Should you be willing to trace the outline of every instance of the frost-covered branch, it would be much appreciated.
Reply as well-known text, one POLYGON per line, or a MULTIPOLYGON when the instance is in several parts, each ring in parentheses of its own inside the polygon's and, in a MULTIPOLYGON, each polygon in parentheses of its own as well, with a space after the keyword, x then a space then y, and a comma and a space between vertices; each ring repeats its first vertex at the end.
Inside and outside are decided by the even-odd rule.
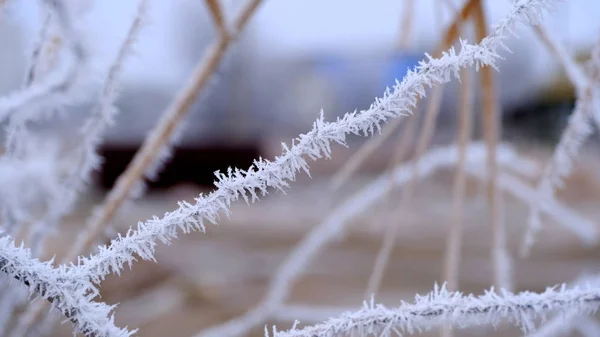
MULTIPOLYGON (((593 130, 591 124, 598 114, 598 96, 596 92, 600 81, 600 64, 592 63, 592 75, 586 82, 585 88, 578 95, 575 108, 570 117, 566 128, 563 132, 551 158, 546 166, 537 188, 538 197, 536 202, 531 206, 527 223, 526 232, 521 247, 521 256, 528 256, 535 241, 535 236, 542 226, 540 211, 544 204, 550 203, 555 197, 555 191, 563 186, 564 180, 572 171, 574 161, 578 156, 583 144, 590 136, 593 130)), ((600 39, 592 51, 592 55, 600 55, 600 39)))
POLYGON ((115 307, 92 301, 98 294, 97 290, 89 280, 69 273, 66 268, 53 268, 51 262, 41 262, 31 256, 30 250, 21 247, 16 247, 10 237, 2 237, 0 241, 0 270, 28 287, 30 292, 37 297, 41 297, 51 302, 52 306, 58 310, 74 323, 75 330, 87 336, 104 337, 130 336, 134 333, 114 326, 114 318, 111 313, 115 307))
POLYGON ((581 68, 567 51, 547 30, 543 25, 539 25, 533 28, 538 37, 555 56, 564 70, 568 78, 578 94, 582 92, 584 89, 588 80, 587 76, 583 72, 581 68))
POLYGON ((259 194, 266 195, 269 188, 284 190, 295 178, 298 171, 302 170, 308 173, 307 157, 314 159, 331 156, 331 142, 345 145, 346 134, 351 134, 368 136, 380 130, 381 124, 389 119, 409 114, 420 96, 424 95, 426 87, 448 82, 462 67, 473 66, 478 68, 484 66, 494 66, 499 56, 496 52, 497 46, 503 46, 503 40, 519 21, 538 22, 541 10, 548 7, 554 1, 548 0, 522 0, 511 9, 508 16, 493 29, 492 33, 477 45, 471 45, 462 40, 460 53, 452 48, 440 58, 433 58, 427 55, 428 60, 420 62, 418 66, 392 88, 387 90, 382 98, 378 98, 366 111, 349 113, 333 122, 325 122, 323 114, 314 122, 312 130, 293 140, 291 146, 283 144, 283 154, 271 161, 259 159, 246 171, 238 169, 230 169, 226 174, 218 173, 215 191, 206 196, 202 195, 195 199, 195 203, 180 202, 177 210, 167 213, 161 218, 155 217, 148 221, 139 223, 136 230, 130 228, 126 235, 112 240, 109 246, 101 246, 98 253, 89 257, 80 258, 79 264, 73 267, 74 272, 91 277, 96 282, 100 282, 108 273, 120 271, 123 266, 134 262, 136 254, 143 259, 152 259, 157 240, 167 243, 177 235, 177 231, 181 230, 185 233, 195 230, 205 231, 205 221, 216 223, 221 212, 228 214, 230 204, 241 197, 248 202, 259 200, 259 194))
MULTIPOLYGON (((48 211, 38 226, 34 227, 33 246, 41 246, 45 235, 50 229, 56 227, 58 223, 72 208, 80 192, 86 187, 86 183, 89 182, 91 173, 100 165, 101 159, 97 153, 97 148, 105 131, 113 122, 114 115, 118 114, 118 109, 114 105, 118 97, 122 72, 127 57, 132 54, 132 50, 142 28, 148 5, 148 0, 140 0, 138 4, 137 13, 115 58, 109 68, 102 92, 83 127, 81 133, 82 141, 75 151, 76 161, 69 168, 66 180, 61 187, 62 193, 61 197, 53 199, 53 205, 48 211)), ((36 321, 43 312, 44 307, 41 301, 28 308, 19 318, 18 324, 14 328, 11 336, 22 336, 26 334, 26 330, 36 321)), ((68 262, 72 259, 69 255, 61 262, 68 262)), ((36 250, 42 250, 42 246, 36 250)))
MULTIPOLYGON (((46 5, 51 8, 60 28, 62 34, 68 44, 71 57, 64 62, 59 62, 58 67, 41 81, 33 83, 24 89, 0 98, 0 122, 8 117, 18 109, 25 107, 40 108, 47 106, 59 107, 76 100, 84 93, 70 89, 82 90, 77 86, 82 86, 82 80, 85 76, 88 59, 87 49, 81 35, 75 28, 73 11, 64 0, 40 0, 46 5)), ((26 117, 31 119, 33 110, 26 117)))
POLYGON ((34 221, 32 214, 38 211, 43 210, 48 206, 46 201, 60 197, 59 192, 58 170, 52 149, 44 148, 45 152, 35 157, 31 155, 28 159, 8 158, 4 157, 0 159, 0 186, 2 186, 2 190, 0 190, 0 204, 7 213, 8 217, 2 223, 2 229, 7 232, 1 234, 9 234, 18 224, 29 221, 34 221))
MULTIPOLYGON (((577 311, 565 311, 545 322, 535 331, 527 335, 527 337, 556 337, 568 335, 573 330, 578 330, 583 337, 598 336, 600 331, 598 324, 594 319, 594 318, 587 315, 578 314, 577 311)), ((587 283, 598 284, 599 279, 597 275, 593 277, 590 275, 583 275, 573 282, 573 285, 581 286, 587 283)))
MULTIPOLYGON (((499 294, 492 288, 482 296, 464 295, 459 292, 448 292, 444 286, 440 287, 436 286, 432 292, 424 296, 417 296, 414 303, 402 302, 400 306, 392 309, 379 305, 365 303, 362 309, 355 312, 348 312, 317 325, 280 332, 274 331, 272 337, 324 337, 345 336, 354 334, 385 336, 413 334, 446 324, 459 328, 466 328, 471 326, 490 325, 496 326, 505 321, 520 327, 525 332, 530 332, 535 330, 537 320, 546 318, 551 313, 575 312, 582 314, 591 314, 600 307, 600 287, 596 284, 589 284, 569 289, 565 286, 548 288, 543 293, 524 292, 516 294, 505 292, 499 294)), ((265 336, 272 336, 266 331, 265 336)))

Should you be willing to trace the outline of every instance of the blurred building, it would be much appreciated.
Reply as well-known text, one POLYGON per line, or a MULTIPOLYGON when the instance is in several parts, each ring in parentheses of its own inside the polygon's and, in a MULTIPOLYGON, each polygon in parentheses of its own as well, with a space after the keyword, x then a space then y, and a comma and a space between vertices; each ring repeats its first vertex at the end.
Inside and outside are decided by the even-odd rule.
MULTIPOLYGON (((265 1, 238 42, 231 50, 199 100, 194 105, 185 124, 179 146, 192 159, 186 160, 192 176, 194 170, 209 172, 208 182, 212 182, 212 171, 232 165, 246 167, 261 151, 261 143, 275 139, 288 139, 308 129, 322 108, 327 118, 333 119, 349 111, 367 108, 396 78, 401 79, 409 66, 413 67, 424 53, 434 50, 442 30, 452 18, 448 11, 440 15, 432 0, 417 1, 410 50, 398 51, 397 44, 403 2, 393 0, 353 1, 343 0, 289 0, 285 1, 265 1)), ((105 180, 112 181, 150 130, 202 55, 205 48, 216 35, 211 20, 201 1, 152 1, 146 30, 126 68, 123 93, 118 103, 120 110, 116 126, 108 131, 104 151, 112 173, 105 180)), ((521 39, 510 38, 507 44, 514 53, 498 63, 501 70, 497 75, 499 95, 505 115, 537 100, 545 83, 549 83, 557 71, 556 63, 541 44, 533 39, 529 29, 522 29, 521 39)), ((39 28, 39 15, 35 14, 35 1, 21 1, 5 10, 3 15, 14 20, 2 20, 0 34, 7 48, 0 55, 0 68, 4 76, 0 83, 0 91, 18 87, 25 64, 24 57, 39 28)), ((136 7, 135 1, 104 0, 96 3, 85 32, 94 37, 99 73, 106 67, 119 46, 136 7), (109 17, 112 23, 105 25, 109 17)), ((568 48, 584 48, 588 43, 592 24, 585 30, 572 17, 590 15, 581 6, 597 6, 579 1, 571 2, 546 23, 563 28, 558 37, 570 38, 568 48)), ((440 122, 444 130, 453 133, 457 106, 458 84, 454 81, 444 92, 440 122)), ((485 1, 489 21, 494 23, 506 14, 509 2, 485 1)), ((70 130, 82 120, 75 117, 52 124, 54 128, 70 130)), ((225 0, 223 4, 230 20, 241 0, 225 0)), ((73 116, 84 116, 90 106, 78 107, 73 116)))

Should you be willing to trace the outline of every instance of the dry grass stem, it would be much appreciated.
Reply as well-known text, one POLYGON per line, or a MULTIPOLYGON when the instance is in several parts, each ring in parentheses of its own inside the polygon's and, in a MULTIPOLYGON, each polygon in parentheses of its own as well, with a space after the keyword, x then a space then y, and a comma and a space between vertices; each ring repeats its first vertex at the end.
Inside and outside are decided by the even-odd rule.
POLYGON ((473 102, 474 98, 472 92, 473 88, 472 71, 464 68, 461 72, 461 84, 459 104, 458 157, 457 165, 454 178, 452 211, 449 232, 444 259, 444 265, 443 278, 447 283, 448 289, 453 291, 458 290, 459 284, 459 272, 462 241, 463 222, 464 220, 463 213, 466 194, 466 151, 471 139, 472 134, 473 102))
POLYGON ((219 0, 204 0, 212 16, 214 22, 219 32, 220 36, 225 37, 229 36, 228 30, 226 26, 226 21, 223 15, 222 9, 219 0))
MULTIPOLYGON (((374 263, 373 268, 368 281, 364 297, 368 299, 377 294, 392 252, 395 244, 398 229, 400 226, 397 222, 391 221, 386 223, 385 232, 382 242, 374 263)), ((417 118, 412 117, 406 123, 401 138, 395 150, 391 161, 387 170, 391 181, 388 189, 386 195, 390 193, 394 187, 393 181, 394 177, 394 170, 397 166, 401 165, 402 161, 406 156, 415 138, 418 127, 417 118)), ((400 205, 404 204, 402 199, 400 205)))
POLYGON ((231 37, 221 35, 216 42, 209 46, 206 55, 198 64, 187 83, 164 113, 154 129, 146 139, 132 161, 118 179, 114 187, 109 193, 101 209, 96 212, 89 222, 87 228, 80 236, 74 247, 68 254, 66 259, 71 260, 88 250, 111 220, 121 205, 129 196, 133 189, 143 177, 146 172, 155 161, 157 156, 161 151, 163 147, 167 147, 177 127, 187 115, 191 106, 216 70, 221 60, 227 51, 230 44, 243 29, 254 11, 262 0, 250 0, 243 9, 233 25, 236 29, 231 37))
MULTIPOLYGON (((415 155, 412 160, 413 176, 412 180, 402 190, 400 203, 402 207, 408 207, 411 201, 411 197, 418 178, 419 170, 419 162, 420 158, 426 151, 432 138, 441 105, 441 101, 443 94, 443 85, 438 85, 432 89, 433 93, 430 95, 425 114, 425 121, 419 134, 419 138, 415 155)), ((383 278, 391 254, 395 246, 398 224, 393 222, 387 223, 384 237, 374 265, 373 271, 370 276, 365 296, 371 296, 375 294, 383 278)), ((436 53, 438 57, 442 50, 449 48, 458 36, 460 27, 473 10, 473 1, 469 1, 463 7, 444 34, 441 42, 436 53)), ((405 155, 416 131, 417 125, 416 120, 406 130, 397 147, 396 157, 392 164, 399 163, 400 159, 405 155)))
MULTIPOLYGON (((487 172, 488 176, 487 187, 487 194, 492 230, 492 243, 491 252, 492 262, 494 266, 494 274, 495 286, 499 289, 505 289, 510 290, 512 287, 510 264, 510 257, 506 248, 506 231, 503 219, 503 197, 497 187, 497 162, 495 154, 495 150, 501 133, 501 127, 499 120, 501 111, 499 106, 494 79, 493 69, 484 67, 481 71, 481 76, 483 107, 483 122, 484 138, 489 147, 487 165, 487 172)), ((478 0, 474 15, 476 35, 478 40, 485 38, 488 33, 486 20, 482 1, 478 0)))

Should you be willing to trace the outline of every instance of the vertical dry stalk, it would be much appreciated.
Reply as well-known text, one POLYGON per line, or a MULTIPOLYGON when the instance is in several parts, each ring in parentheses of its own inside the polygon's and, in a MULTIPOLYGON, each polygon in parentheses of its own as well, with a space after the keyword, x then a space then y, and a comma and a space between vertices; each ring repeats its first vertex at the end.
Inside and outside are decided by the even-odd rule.
MULTIPOLYGON (((442 278, 446 283, 448 290, 453 291, 457 291, 459 287, 459 276, 464 216, 463 218, 464 203, 466 191, 466 153, 472 134, 473 102, 472 70, 468 69, 461 69, 461 83, 459 105, 458 150, 457 156, 458 156, 453 185, 453 193, 452 216, 444 254, 444 262, 442 278)), ((453 337, 453 331, 449 325, 443 325, 441 332, 441 337, 453 337)))
MULTIPOLYGON (((501 133, 501 126, 498 121, 500 111, 497 98, 493 72, 492 68, 486 67, 481 69, 481 73, 483 108, 483 123, 484 137, 488 147, 487 164, 487 197, 490 210, 490 218, 492 226, 492 236, 491 253, 494 269, 494 284, 497 289, 505 288, 509 291, 511 287, 510 280, 510 261, 506 247, 506 240, 505 225, 502 218, 503 206, 503 197, 497 187, 497 173, 498 173, 496 153, 497 144, 501 133)), ((474 13, 476 35, 478 40, 485 38, 487 34, 486 20, 482 1, 478 0, 474 13)))
MULTIPOLYGON (((419 175, 420 159, 427 149, 432 138, 440 108, 443 94, 443 83, 432 89, 433 93, 430 97, 425 115, 425 121, 421 129, 417 146, 417 150, 412 162, 412 177, 406 186, 403 187, 400 204, 405 207, 410 201, 417 180, 419 175)), ((375 261, 373 270, 370 276, 365 296, 368 297, 376 293, 382 280, 391 254, 395 245, 398 225, 394 223, 388 223, 385 229, 383 241, 375 261)), ((457 38, 462 24, 468 17, 474 9, 475 0, 469 0, 463 7, 447 30, 436 52, 436 57, 440 56, 442 51, 450 47, 457 38)), ((415 133, 417 125, 416 122, 407 127, 409 132, 408 139, 412 139, 412 135, 415 133)), ((398 156, 405 156, 401 145, 398 156)), ((400 141, 405 142, 404 137, 400 141)))
MULTIPOLYGON (((39 9, 44 18, 41 28, 36 39, 26 71, 22 86, 25 90, 46 76, 55 68, 61 47, 65 44, 59 32, 53 30, 52 20, 55 13, 42 4, 39 9)), ((4 335, 10 321, 23 310, 24 306, 28 304, 20 289, 15 289, 21 285, 10 284, 7 288, 8 293, 1 292, 0 297, 0 312, 5 313, 0 319, 0 335, 4 335)), ((43 252, 43 240, 48 229, 43 222, 37 221, 30 223, 17 223, 11 220, 6 227, 9 235, 15 236, 17 230, 21 231, 21 235, 32 248, 32 254, 39 257, 43 252)), ((19 135, 23 130, 23 125, 10 118, 5 141, 5 156, 15 156, 24 145, 24 139, 19 140, 19 135)), ((41 306, 47 302, 39 301, 41 306)))
POLYGON ((466 174, 465 170, 466 160, 466 152, 472 136, 473 102, 472 70, 464 68, 461 72, 461 84, 459 104, 458 150, 458 156, 457 165, 454 178, 452 214, 451 225, 447 239, 444 260, 443 280, 447 282, 447 286, 449 290, 454 291, 458 290, 459 284, 459 271, 462 242, 463 224, 464 219, 463 214, 466 189, 466 174))
MULTIPOLYGON (((235 22, 236 30, 232 36, 226 35, 219 36, 218 40, 209 47, 204 59, 200 61, 186 85, 162 117, 157 126, 148 137, 126 170, 119 178, 115 186, 109 194, 101 210, 90 219, 86 230, 79 235, 78 239, 61 262, 65 263, 73 260, 79 255, 89 250, 121 205, 128 197, 132 189, 142 177, 144 173, 154 160, 162 147, 169 142, 177 126, 187 115, 189 109, 216 69, 228 48, 245 26, 252 14, 261 2, 260 0, 251 0, 244 8, 235 22)), ((37 320, 40 308, 35 315, 30 315, 34 319, 28 319, 28 327, 37 320)))
POLYGON ((363 162, 377 149, 390 137, 403 122, 404 118, 399 118, 391 121, 383 127, 382 133, 376 137, 368 139, 344 164, 332 177, 330 180, 330 191, 333 192, 337 191, 358 169, 363 162))
MULTIPOLYGON (((366 301, 376 294, 380 287, 387 265, 395 244, 398 229, 400 226, 396 223, 388 223, 382 242, 374 263, 373 269, 370 275, 364 296, 366 301)), ((418 118, 410 118, 406 124, 401 139, 388 168, 390 183, 383 199, 387 198, 387 194, 389 194, 393 188, 394 184, 394 169, 401 164, 402 160, 406 157, 409 149, 412 144, 416 134, 418 118)))
POLYGON ((234 24, 235 29, 231 36, 220 36, 217 41, 210 46, 206 55, 198 64, 185 86, 163 115, 155 128, 145 140, 142 146, 123 174, 119 176, 114 188, 110 191, 102 208, 90 219, 86 231, 80 235, 76 243, 63 261, 71 261, 89 249, 122 204, 129 196, 132 190, 143 176, 145 172, 155 160, 162 148, 168 144, 180 122, 187 116, 189 109, 208 82, 211 76, 216 70, 221 60, 231 44, 241 32, 262 0, 250 0, 243 9, 234 24))
POLYGON ((467 68, 463 68, 460 74, 461 81, 460 86, 460 94, 458 104, 458 119, 457 142, 458 156, 453 185, 453 200, 451 225, 446 244, 444 267, 442 278, 446 283, 449 290, 453 291, 458 290, 458 273, 460 262, 460 252, 462 245, 463 217, 463 213, 466 185, 466 174, 465 169, 467 148, 471 140, 472 134, 473 104, 474 97, 473 92, 474 88, 473 83, 473 71, 467 68))
POLYGON ((205 0, 205 1, 214 21, 215 25, 219 32, 220 36, 227 36, 228 32, 222 10, 220 5, 219 0, 205 0))
MULTIPOLYGON (((378 291, 390 256, 394 246, 394 242, 397 234, 397 226, 391 225, 390 233, 386 233, 375 261, 372 273, 370 275, 364 295, 365 299, 375 295, 378 291)), ((379 136, 380 140, 374 139, 366 143, 347 163, 332 180, 336 189, 358 168, 359 164, 365 160, 367 156, 380 146, 386 138, 394 132, 401 123, 402 119, 397 119, 384 130, 385 138, 379 136)), ((389 178, 393 180, 393 170, 405 157, 414 138, 417 128, 417 118, 410 118, 405 125, 405 129, 387 171, 391 173, 389 178)), ((399 44, 399 49, 404 50, 408 49, 412 28, 412 19, 414 16, 414 0, 404 0, 405 5, 402 20, 399 44)), ((390 187, 385 193, 387 194, 392 190, 393 182, 391 180, 390 187)))
MULTIPOLYGON (((356 171, 365 160, 389 138, 396 130, 400 126, 404 119, 394 119, 384 127, 382 134, 378 137, 372 138, 365 142, 337 172, 331 179, 330 188, 332 192, 337 191, 356 171)), ((402 51, 408 49, 412 30, 412 19, 414 15, 414 0, 405 0, 404 5, 405 3, 402 19, 398 49, 402 51)))
POLYGON ((452 216, 451 226, 446 246, 443 278, 447 283, 448 289, 454 291, 458 289, 458 273, 460 261, 460 254, 463 223, 463 213, 466 184, 465 163, 466 153, 466 149, 471 139, 472 135, 473 101, 472 88, 472 71, 464 68, 461 72, 461 85, 459 105, 458 155, 457 167, 454 178, 452 216))
POLYGON ((405 50, 409 47, 413 25, 412 23, 415 16, 414 3, 415 0, 404 0, 404 9, 402 18, 401 23, 400 37, 398 45, 401 50, 405 50))
MULTIPOLYGON (((60 262, 65 263, 71 261, 81 254, 89 250, 95 241, 104 231, 105 227, 121 205, 128 197, 132 190, 155 159, 156 155, 160 153, 161 148, 168 143, 178 124, 184 119, 190 107, 206 84, 230 45, 243 29, 262 0, 250 0, 243 9, 234 24, 235 28, 233 35, 221 35, 217 41, 210 46, 204 59, 200 61, 190 78, 187 84, 181 91, 162 117, 157 126, 148 137, 126 170, 119 178, 115 186, 109 194, 100 212, 95 214, 88 222, 86 230, 81 233, 72 248, 60 262)), ((29 329, 42 312, 43 304, 39 304, 25 318, 24 329, 29 329)))
MULTIPOLYGON (((419 159, 429 146, 435 129, 441 105, 441 101, 443 96, 443 85, 438 85, 432 89, 433 93, 431 94, 430 99, 425 116, 425 121, 420 133, 420 137, 418 143, 415 156, 413 159, 413 181, 409 185, 411 190, 414 181, 419 173, 419 159)), ((459 36, 460 29, 462 25, 474 11, 477 7, 478 0, 469 0, 464 5, 460 12, 456 16, 453 22, 447 30, 440 46, 433 57, 439 57, 443 50, 449 49, 459 36)))
POLYGON ((30 63, 28 67, 25 79, 25 86, 31 85, 34 81, 36 77, 42 53, 43 48, 46 43, 48 33, 50 29, 51 18, 52 18, 51 12, 46 10, 45 15, 44 21, 41 29, 39 33, 38 39, 34 45, 34 48, 32 52, 30 63))
MULTIPOLYGON (((370 139, 362 145, 342 167, 338 171, 331 179, 331 190, 336 191, 344 184, 368 157, 388 139, 400 125, 404 119, 394 119, 384 127, 381 135, 370 139)), ((460 22, 465 20, 469 16, 475 5, 473 0, 470 0, 462 7, 460 12, 449 27, 446 32, 443 44, 440 47, 435 54, 438 58, 442 51, 446 50, 445 46, 450 46, 458 37, 460 22)), ((403 41, 408 40, 408 37, 403 37, 399 40, 403 41)))

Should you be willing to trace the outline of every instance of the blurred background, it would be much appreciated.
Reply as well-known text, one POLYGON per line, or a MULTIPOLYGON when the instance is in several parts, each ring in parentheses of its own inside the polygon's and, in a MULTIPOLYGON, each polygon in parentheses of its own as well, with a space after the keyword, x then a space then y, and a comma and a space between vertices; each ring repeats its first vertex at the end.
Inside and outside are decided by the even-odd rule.
MULTIPOLYGON (((233 167, 246 168, 259 156, 271 158, 280 153, 280 144, 308 130, 322 108, 328 121, 356 109, 365 109, 427 52, 432 54, 462 1, 416 0, 408 45, 399 46, 405 0, 266 0, 219 67, 210 84, 193 106, 174 154, 157 180, 149 182, 149 193, 121 211, 113 226, 120 232, 139 221, 175 208, 177 200, 190 200, 200 192, 211 191, 215 171, 233 167)), ((333 159, 316 161, 312 166, 313 180, 302 175, 286 196, 276 192, 254 206, 234 205, 232 215, 204 234, 189 234, 168 247, 159 247, 158 264, 141 262, 119 279, 111 277, 103 287, 105 301, 119 304, 117 323, 140 328, 139 336, 187 336, 244 312, 260 299, 278 266, 305 233, 324 219, 332 207, 386 169, 399 134, 391 137, 361 167, 360 173, 335 195, 328 195, 325 188, 329 179, 366 139, 350 137, 350 148, 335 147, 333 159)), ((353 220, 344 238, 327 248, 298 282, 289 303, 320 306, 313 316, 323 320, 331 313, 360 306, 385 223, 401 219, 402 230, 377 300, 391 306, 428 290, 440 279, 447 221, 452 199, 452 170, 445 170, 419 185, 412 208, 399 206, 400 193, 394 191, 386 202, 353 220)), ((57 253, 65 250, 64 244, 110 188, 217 34, 204 1, 154 0, 135 54, 126 63, 122 94, 117 104, 120 112, 101 149, 105 161, 89 194, 65 226, 71 228, 54 241, 57 253)), ((522 152, 543 163, 548 157, 574 105, 574 91, 554 57, 528 27, 520 27, 517 37, 506 41, 513 53, 503 52, 496 78, 504 138, 515 143, 522 152)), ((516 289, 542 290, 544 286, 574 279, 583 272, 599 271, 598 249, 582 248, 574 235, 558 227, 549 225, 530 259, 515 262, 516 289)), ((4 43, 0 56, 0 92, 4 94, 21 86, 27 59, 42 22, 35 0, 10 1, 0 12, 0 38, 4 43)), ((485 197, 478 183, 470 180, 460 290, 480 292, 492 283, 485 197)), ((573 56, 585 61, 600 32, 600 1, 572 0, 559 3, 543 24, 573 56)), ((102 73, 116 52, 136 9, 137 1, 107 0, 94 2, 85 28, 92 40, 94 70, 102 73)), ((596 134, 561 196, 567 204, 597 221, 600 217, 595 204, 599 199, 597 138, 596 134)), ((459 83, 455 80, 445 89, 433 145, 446 144, 456 138, 459 83)), ((507 200, 509 247, 516 250, 528 210, 520 201, 507 200)), ((76 106, 63 118, 51 120, 53 129, 68 134, 77 129, 90 106, 76 106)), ((505 16, 511 1, 485 0, 487 21, 493 24, 505 16)), ((231 18, 242 1, 222 0, 227 19, 231 18)), ((519 335, 517 330, 476 330, 473 334, 519 335)), ((283 329, 293 322, 282 310, 282 317, 274 319, 283 329)), ((476 116, 481 105, 480 95, 476 95, 476 116)), ((262 324, 254 333, 262 336, 262 324)), ((422 112, 410 118, 422 118, 422 112)))

